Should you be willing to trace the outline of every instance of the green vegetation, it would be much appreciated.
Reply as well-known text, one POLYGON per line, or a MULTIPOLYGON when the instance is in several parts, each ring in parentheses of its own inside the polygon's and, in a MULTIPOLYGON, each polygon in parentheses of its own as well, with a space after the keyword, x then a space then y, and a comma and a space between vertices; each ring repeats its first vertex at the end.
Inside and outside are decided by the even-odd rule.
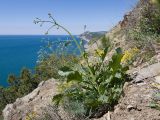
MULTIPOLYGON (((159 104, 158 100, 153 100, 149 105, 150 108, 159 110, 160 112, 160 102, 159 104)), ((156 96, 159 100, 160 96, 160 93, 156 93, 154 96, 156 99, 156 96)))
POLYGON ((154 4, 146 4, 142 10, 141 13, 142 14, 140 20, 136 26, 132 29, 130 34, 132 39, 137 40, 140 45, 145 45, 143 44, 147 45, 152 42, 158 42, 160 35, 160 27, 159 29, 160 23, 160 11, 159 7, 158 7, 154 4))

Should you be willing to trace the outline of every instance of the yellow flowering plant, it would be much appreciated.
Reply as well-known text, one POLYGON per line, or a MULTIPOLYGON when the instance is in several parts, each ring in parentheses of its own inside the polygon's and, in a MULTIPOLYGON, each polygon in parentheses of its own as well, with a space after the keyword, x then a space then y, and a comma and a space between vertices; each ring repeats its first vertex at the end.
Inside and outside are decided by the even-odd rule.
POLYGON ((104 55, 105 54, 103 49, 96 49, 95 51, 95 55, 99 56, 100 57, 104 55))
POLYGON ((25 118, 25 120, 31 120, 35 119, 37 114, 35 114, 37 113, 33 111, 33 112, 27 114, 25 118))
POLYGON ((121 60, 122 63, 124 64, 128 64, 132 63, 134 59, 140 50, 139 49, 135 47, 135 48, 130 49, 125 51, 125 52, 121 60))
POLYGON ((160 5, 160 0, 150 0, 151 5, 152 4, 155 4, 160 5))

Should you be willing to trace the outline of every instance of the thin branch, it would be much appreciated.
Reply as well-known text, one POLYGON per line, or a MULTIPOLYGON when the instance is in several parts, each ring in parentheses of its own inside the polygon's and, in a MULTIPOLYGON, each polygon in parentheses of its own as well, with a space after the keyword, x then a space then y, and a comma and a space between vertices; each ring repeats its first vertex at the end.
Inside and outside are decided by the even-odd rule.
POLYGON ((46 33, 47 35, 49 31, 57 25, 53 25, 49 28, 48 29, 46 33))

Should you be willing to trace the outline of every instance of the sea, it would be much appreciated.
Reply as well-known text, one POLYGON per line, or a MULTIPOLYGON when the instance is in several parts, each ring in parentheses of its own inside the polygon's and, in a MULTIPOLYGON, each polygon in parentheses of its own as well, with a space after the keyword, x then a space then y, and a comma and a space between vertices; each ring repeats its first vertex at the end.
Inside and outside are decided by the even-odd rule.
MULTIPOLYGON (((22 68, 28 68, 34 71, 35 66, 36 66, 40 56, 41 53, 45 51, 46 52, 53 52, 57 51, 61 52, 64 51, 66 52, 67 50, 67 54, 72 54, 79 55, 79 52, 75 44, 70 38, 69 36, 65 35, 0 35, 0 86, 4 86, 4 87, 8 86, 7 79, 9 74, 14 74, 18 76, 19 75, 22 68), (64 45, 69 44, 71 45, 66 46, 64 45)), ((79 39, 76 35, 75 37, 78 39, 79 39)))

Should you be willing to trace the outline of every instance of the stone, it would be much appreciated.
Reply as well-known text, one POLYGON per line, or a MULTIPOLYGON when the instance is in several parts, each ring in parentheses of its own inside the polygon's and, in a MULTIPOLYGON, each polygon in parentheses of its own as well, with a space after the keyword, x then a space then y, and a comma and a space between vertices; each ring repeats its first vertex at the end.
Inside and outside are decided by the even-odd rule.
POLYGON ((114 113, 117 113, 121 110, 118 106, 116 109, 115 107, 114 113))
POLYGON ((133 118, 129 119, 132 120, 136 120, 133 118))
POLYGON ((137 83, 138 86, 142 86, 147 84, 144 82, 140 83, 137 83))
POLYGON ((156 63, 154 64, 149 66, 141 69, 142 70, 138 71, 137 75, 134 81, 137 83, 147 78, 151 78, 156 76, 160 74, 160 63, 156 63))
POLYGON ((124 87, 123 85, 123 89, 125 89, 130 85, 129 82, 125 82, 124 87))
POLYGON ((133 109, 135 108, 131 105, 128 105, 127 108, 128 112, 129 111, 133 109))
POLYGON ((159 84, 160 84, 160 76, 156 76, 155 78, 155 82, 159 84))

